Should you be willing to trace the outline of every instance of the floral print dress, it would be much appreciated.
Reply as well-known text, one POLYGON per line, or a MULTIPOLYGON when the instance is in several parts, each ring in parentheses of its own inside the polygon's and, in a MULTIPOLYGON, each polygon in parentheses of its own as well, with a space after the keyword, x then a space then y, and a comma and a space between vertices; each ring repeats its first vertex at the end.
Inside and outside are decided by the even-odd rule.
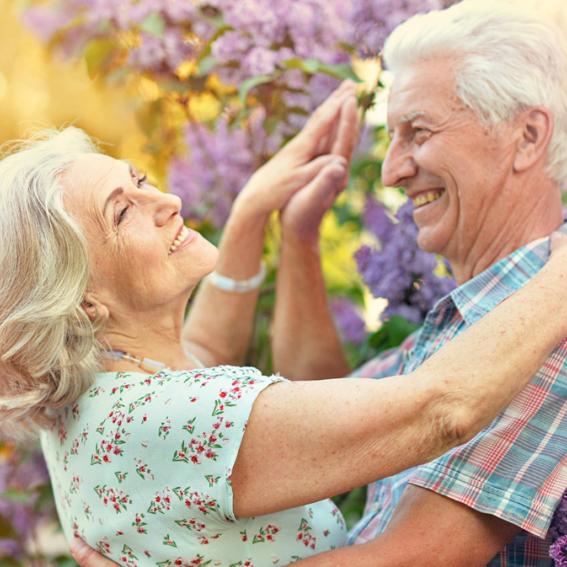
POLYGON ((184 567, 208 565, 222 567, 254 567, 281 566, 346 544, 346 531, 341 513, 329 500, 264 516, 241 520, 235 518, 232 505, 231 473, 254 401, 264 388, 283 379, 277 376, 265 377, 256 369, 227 366, 189 371, 162 371, 155 375, 136 373, 100 373, 91 388, 73 404, 59 411, 51 429, 42 432, 42 444, 54 489, 59 516, 68 540, 75 535, 81 537, 90 545, 124 567, 184 567))

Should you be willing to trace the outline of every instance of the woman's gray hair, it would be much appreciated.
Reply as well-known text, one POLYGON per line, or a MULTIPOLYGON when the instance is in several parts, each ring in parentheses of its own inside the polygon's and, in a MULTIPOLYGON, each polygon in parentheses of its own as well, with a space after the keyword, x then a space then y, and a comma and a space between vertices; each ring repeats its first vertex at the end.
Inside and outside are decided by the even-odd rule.
POLYGON ((567 48, 561 30, 550 20, 533 10, 520 7, 516 4, 503 1, 465 0, 445 10, 416 15, 396 28, 385 44, 383 54, 386 65, 394 73, 404 67, 439 57, 450 57, 456 59, 455 78, 458 96, 473 110, 486 126, 512 121, 520 111, 539 105, 549 108, 554 115, 555 129, 547 151, 547 171, 552 178, 561 183, 567 179, 567 48))
POLYGON ((0 162, 0 298, 0 416, 3 432, 17 436, 28 433, 49 422, 49 409, 67 406, 88 388, 96 371, 101 370, 102 350, 96 338, 96 325, 92 324, 82 307, 89 277, 89 259, 87 243, 79 226, 64 209, 62 176, 80 154, 97 152, 96 146, 84 132, 72 126, 60 131, 52 130, 42 131, 30 140, 9 145, 10 155, 0 162))

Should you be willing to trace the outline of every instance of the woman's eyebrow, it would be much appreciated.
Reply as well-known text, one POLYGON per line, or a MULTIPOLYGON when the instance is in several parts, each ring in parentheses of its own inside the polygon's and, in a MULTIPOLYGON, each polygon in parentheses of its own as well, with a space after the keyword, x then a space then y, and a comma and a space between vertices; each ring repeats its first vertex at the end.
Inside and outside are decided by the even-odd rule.
POLYGON ((110 202, 119 195, 123 193, 124 193, 124 189, 121 187, 119 187, 115 189, 108 195, 103 208, 103 216, 105 216, 107 207, 110 202))

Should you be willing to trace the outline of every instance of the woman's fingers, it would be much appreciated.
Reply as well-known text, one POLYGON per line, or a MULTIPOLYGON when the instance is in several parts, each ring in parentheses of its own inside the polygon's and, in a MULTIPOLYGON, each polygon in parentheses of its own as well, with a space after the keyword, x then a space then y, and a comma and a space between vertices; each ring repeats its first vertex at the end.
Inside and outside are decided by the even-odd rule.
POLYGON ((359 134, 359 121, 356 96, 353 96, 346 99, 341 108, 340 118, 338 122, 338 126, 330 152, 334 154, 342 155, 349 160, 357 142, 359 134))
POLYGON ((93 549, 79 537, 74 537, 71 542, 69 547, 71 554, 77 563, 82 567, 116 567, 116 563, 107 558, 93 549))
POLYGON ((351 81, 345 81, 339 88, 338 92, 333 93, 314 113, 302 130, 293 141, 295 146, 312 156, 328 152, 330 148, 324 148, 325 143, 329 144, 331 132, 335 126, 335 122, 339 119, 342 105, 349 97, 354 96, 354 83, 351 81))
POLYGON ((554 230, 550 237, 550 250, 552 254, 561 248, 567 245, 567 235, 554 230))

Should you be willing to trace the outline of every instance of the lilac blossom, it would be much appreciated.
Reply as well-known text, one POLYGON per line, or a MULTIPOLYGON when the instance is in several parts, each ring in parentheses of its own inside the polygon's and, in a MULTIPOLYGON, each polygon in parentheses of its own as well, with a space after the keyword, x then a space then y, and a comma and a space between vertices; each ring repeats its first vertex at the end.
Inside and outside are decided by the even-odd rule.
POLYGON ((548 533, 554 542, 550 548, 550 556, 554 559, 556 567, 567 567, 567 490, 563 495, 561 500, 554 513, 548 533))
POLYGON ((360 0, 354 4, 354 9, 351 15, 351 26, 349 42, 356 46, 358 54, 364 58, 375 57, 380 53, 385 41, 394 28, 415 14, 443 8, 442 0, 360 0))
POLYGON ((353 302, 345 298, 336 298, 330 302, 330 307, 338 330, 342 340, 357 346, 363 342, 366 336, 365 325, 364 321, 357 311, 353 302))
POLYGON ((551 546, 549 552, 550 557, 554 560, 556 567, 567 567, 567 536, 563 535, 556 540, 551 546))
POLYGON ((26 553, 26 542, 35 535, 35 531, 40 522, 48 518, 54 519, 54 508, 52 503, 37 510, 36 506, 39 496, 39 488, 49 483, 48 472, 40 450, 35 450, 30 453, 26 451, 19 453, 14 452, 8 456, 3 456, 0 461, 0 515, 4 521, 8 521, 16 534, 17 538, 0 538, 0 556, 8 556, 16 558, 23 558, 26 553), (2 496, 8 492, 25 494, 26 499, 19 499, 2 496))
POLYGON ((365 216, 365 226, 381 241, 382 249, 378 250, 364 245, 355 255, 359 270, 374 296, 388 299, 388 305, 383 314, 384 319, 395 315, 403 317, 414 324, 422 323, 427 313, 434 305, 436 301, 454 289, 455 283, 452 278, 435 276, 434 272, 438 263, 437 257, 433 254, 422 251, 417 244, 417 236, 418 230, 412 218, 413 205, 410 201, 401 207, 397 215, 398 222, 394 223, 390 218, 385 208, 370 196, 367 201, 365 216))
POLYGON ((182 214, 186 217, 202 220, 208 217, 216 228, 221 228, 228 217, 232 203, 255 169, 254 157, 250 149, 250 137, 247 131, 240 129, 231 129, 225 121, 219 120, 213 133, 205 125, 191 123, 186 127, 185 138, 189 150, 186 156, 173 162, 169 172, 169 184, 171 192, 179 196, 184 203, 182 214))

